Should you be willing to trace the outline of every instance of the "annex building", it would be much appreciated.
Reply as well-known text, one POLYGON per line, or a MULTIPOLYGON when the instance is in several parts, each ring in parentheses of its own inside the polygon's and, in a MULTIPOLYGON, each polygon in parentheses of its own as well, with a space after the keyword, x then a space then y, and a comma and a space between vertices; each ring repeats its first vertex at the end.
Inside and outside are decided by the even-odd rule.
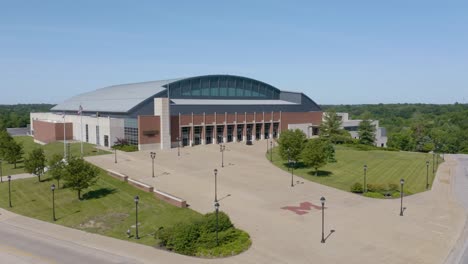
POLYGON ((244 142, 275 138, 284 130, 299 128, 309 137, 317 135, 322 118, 322 109, 311 99, 303 93, 281 90, 264 82, 245 77, 228 75, 209 75, 129 84, 116 85, 77 95, 55 106, 48 113, 31 113, 31 133, 34 137, 35 141, 45 143, 64 139, 88 142, 110 148, 117 139, 126 139, 130 144, 137 145, 140 150, 160 148, 167 149, 179 145, 188 146, 234 142, 244 142))

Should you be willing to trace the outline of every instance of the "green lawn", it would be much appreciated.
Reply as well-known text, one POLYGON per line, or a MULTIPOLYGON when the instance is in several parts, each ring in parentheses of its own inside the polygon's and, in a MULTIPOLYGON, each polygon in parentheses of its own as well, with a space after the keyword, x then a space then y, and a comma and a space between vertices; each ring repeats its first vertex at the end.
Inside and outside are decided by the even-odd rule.
MULTIPOLYGON (((22 143, 23 147, 24 153, 23 157, 27 157, 28 153, 33 149, 41 146, 44 150, 46 157, 49 158, 55 154, 59 154, 63 155, 64 149, 63 142, 53 142, 43 146, 34 142, 32 137, 28 136, 19 136, 14 138, 16 141, 22 143)), ((2 161, 3 175, 12 175, 22 173, 24 172, 24 169, 22 161, 17 163, 17 168, 15 169, 13 164, 9 164, 5 161, 2 161)), ((111 153, 106 151, 95 148, 95 145, 87 143, 83 143, 83 148, 84 156, 89 156, 106 154, 111 153)), ((78 143, 72 143, 70 146, 70 151, 72 156, 81 156, 81 145, 78 141, 78 143)))
MULTIPOLYGON (((430 160, 429 173, 429 182, 431 185, 433 180, 432 167, 432 154, 375 150, 367 151, 356 150, 348 147, 335 145, 337 162, 327 164, 319 169, 319 176, 315 176, 315 170, 303 166, 299 163, 293 173, 308 180, 350 192, 351 185, 357 182, 362 183, 364 178, 363 165, 367 164, 368 168, 367 173, 367 184, 386 184, 393 183, 398 184, 401 178, 405 178, 405 192, 414 193, 425 191, 426 183, 426 160, 430 160)), ((273 153, 273 164, 287 171, 286 161, 280 159, 278 148, 274 148, 273 153)), ((439 157, 439 163, 443 161, 439 157)), ((269 155, 266 156, 269 160, 269 155)))
MULTIPOLYGON (((186 208, 179 208, 168 204, 157 199, 150 193, 143 192, 124 182, 119 181, 106 175, 102 170, 97 184, 83 193, 84 200, 78 200, 76 191, 67 188, 55 190, 55 197, 57 224, 117 238, 127 240, 126 232, 129 227, 134 235, 135 229, 135 210, 134 195, 140 195, 139 210, 139 234, 142 239, 136 240, 131 237, 131 241, 153 246, 157 243, 152 234, 161 226, 168 227, 179 221, 200 218, 201 214, 186 208)), ((38 182, 36 178, 12 181, 12 208, 8 209, 8 184, 4 182, 0 186, 0 206, 16 213, 46 221, 52 222, 52 199, 50 185, 54 182, 46 178, 43 182, 38 182)))

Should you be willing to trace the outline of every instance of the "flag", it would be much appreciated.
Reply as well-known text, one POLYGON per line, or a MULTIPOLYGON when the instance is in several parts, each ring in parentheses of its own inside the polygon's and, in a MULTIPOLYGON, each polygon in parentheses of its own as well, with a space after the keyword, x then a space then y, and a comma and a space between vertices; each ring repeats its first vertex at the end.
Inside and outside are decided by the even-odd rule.
POLYGON ((83 108, 80 104, 78 111, 78 114, 81 115, 83 110, 83 108))

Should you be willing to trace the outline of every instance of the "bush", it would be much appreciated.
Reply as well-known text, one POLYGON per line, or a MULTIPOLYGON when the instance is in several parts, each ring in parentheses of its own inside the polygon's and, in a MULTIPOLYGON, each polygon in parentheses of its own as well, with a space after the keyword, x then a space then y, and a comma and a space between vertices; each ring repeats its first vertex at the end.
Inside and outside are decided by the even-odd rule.
POLYGON ((351 186, 351 192, 356 193, 363 193, 363 185, 361 183, 357 182, 355 183, 351 186))
POLYGON ((376 192, 367 192, 363 194, 364 196, 372 198, 385 198, 385 197, 382 193, 376 192))
POLYGON ((216 213, 209 213, 205 215, 200 219, 189 222, 185 222, 177 223, 173 226, 169 228, 160 228, 155 234, 155 238, 159 239, 159 246, 182 254, 194 256, 227 256, 240 253, 245 250, 250 246, 251 242, 248 234, 243 231, 239 230, 234 227, 227 214, 219 211, 218 218, 218 235, 219 247, 216 243, 216 213))
MULTIPOLYGON (((204 219, 202 223, 201 230, 203 232, 216 232, 216 213, 212 212, 214 213, 208 213, 204 215, 204 219)), ((233 225, 228 215, 223 212, 219 212, 218 215, 218 231, 223 231, 233 227, 233 225)))
POLYGON ((400 192, 393 192, 392 194, 392 198, 400 198, 400 192))
POLYGON ((399 185, 394 183, 390 183, 389 185, 388 183, 388 191, 393 192, 391 193, 395 192, 399 192, 400 188, 400 186, 399 185))
POLYGON ((373 192, 386 193, 388 190, 388 188, 386 184, 367 184, 367 191, 369 192, 373 192))
POLYGON ((134 145, 115 145, 111 148, 127 152, 131 152, 138 151, 138 147, 134 145))

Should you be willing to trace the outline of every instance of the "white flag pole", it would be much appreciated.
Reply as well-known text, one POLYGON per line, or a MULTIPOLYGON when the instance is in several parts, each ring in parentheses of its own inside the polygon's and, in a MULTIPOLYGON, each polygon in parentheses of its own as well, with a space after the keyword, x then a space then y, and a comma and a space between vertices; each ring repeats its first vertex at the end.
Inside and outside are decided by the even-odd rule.
POLYGON ((80 109, 79 107, 80 115, 80 128, 81 134, 80 132, 81 136, 81 157, 83 157, 83 133, 82 118, 82 113, 83 109, 80 103, 80 109))
POLYGON ((65 116, 65 111, 63 114, 63 118, 64 134, 64 159, 67 160, 66 144, 66 131, 65 116))

